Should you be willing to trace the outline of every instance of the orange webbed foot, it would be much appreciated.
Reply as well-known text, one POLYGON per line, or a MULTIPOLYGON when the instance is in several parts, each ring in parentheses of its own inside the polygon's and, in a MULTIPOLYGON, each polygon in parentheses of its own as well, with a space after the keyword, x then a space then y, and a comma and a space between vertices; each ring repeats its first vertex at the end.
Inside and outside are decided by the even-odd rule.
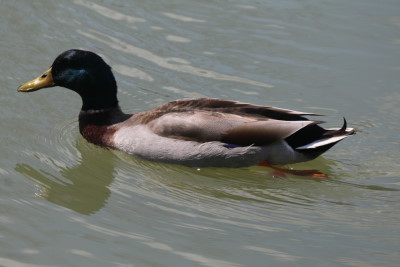
POLYGON ((275 170, 277 172, 274 172, 274 177, 284 177, 285 175, 285 173, 291 174, 299 176, 307 177, 320 178, 324 178, 328 177, 327 174, 325 174, 319 171, 314 169, 308 170, 297 170, 281 168, 277 167, 272 165, 267 162, 264 161, 260 163, 259 162, 258 166, 262 166, 271 168, 275 170), (280 174, 276 176, 275 173, 280 174))

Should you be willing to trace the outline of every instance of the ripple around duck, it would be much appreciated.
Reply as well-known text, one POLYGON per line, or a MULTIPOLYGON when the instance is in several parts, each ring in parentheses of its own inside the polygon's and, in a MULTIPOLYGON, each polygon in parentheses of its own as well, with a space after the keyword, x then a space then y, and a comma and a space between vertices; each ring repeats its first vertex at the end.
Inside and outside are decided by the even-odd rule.
POLYGON ((66 167, 76 163, 81 156, 75 145, 76 134, 74 133, 76 129, 76 120, 69 120, 54 126, 49 132, 44 135, 38 134, 34 136, 34 140, 30 142, 30 146, 26 147, 23 152, 27 155, 38 159, 41 163, 46 165, 52 170, 57 170, 60 168, 66 168, 66 167), (39 150, 32 146, 40 143, 41 149, 39 150))
POLYGON ((63 155, 64 160, 67 162, 71 161, 75 161, 79 158, 81 158, 81 153, 77 150, 76 145, 77 140, 76 139, 78 131, 77 123, 77 119, 71 119, 57 124, 52 128, 49 136, 52 136, 53 138, 48 140, 48 146, 55 147, 58 152, 63 155))

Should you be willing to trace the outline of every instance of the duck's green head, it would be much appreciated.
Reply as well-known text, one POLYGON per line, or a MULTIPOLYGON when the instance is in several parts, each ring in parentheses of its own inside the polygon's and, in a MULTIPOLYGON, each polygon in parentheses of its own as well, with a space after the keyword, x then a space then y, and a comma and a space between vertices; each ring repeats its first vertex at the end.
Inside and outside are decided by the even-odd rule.
POLYGON ((49 87, 59 86, 67 88, 76 92, 81 96, 83 103, 82 110, 88 110, 93 109, 95 110, 109 108, 118 105, 117 94, 117 86, 114 76, 111 71, 111 67, 105 63, 103 59, 95 53, 88 51, 73 49, 61 53, 54 61, 51 67, 45 72, 37 78, 22 85, 18 89, 19 92, 30 92, 49 87))

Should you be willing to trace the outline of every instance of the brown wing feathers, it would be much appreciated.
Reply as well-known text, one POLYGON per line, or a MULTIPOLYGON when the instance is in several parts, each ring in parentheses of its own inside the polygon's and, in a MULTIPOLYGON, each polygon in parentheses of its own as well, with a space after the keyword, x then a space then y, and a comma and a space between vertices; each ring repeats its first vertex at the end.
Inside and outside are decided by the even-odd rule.
POLYGON ((244 146, 249 145, 266 145, 285 138, 305 127, 307 128, 313 125, 323 130, 321 127, 315 125, 320 122, 311 121, 301 115, 320 115, 318 114, 305 113, 272 107, 258 106, 239 102, 224 100, 204 98, 199 99, 190 99, 173 101, 154 109, 144 113, 138 114, 141 122, 149 125, 153 132, 166 137, 187 140, 193 140, 202 142, 209 141, 220 141, 232 144, 244 146))

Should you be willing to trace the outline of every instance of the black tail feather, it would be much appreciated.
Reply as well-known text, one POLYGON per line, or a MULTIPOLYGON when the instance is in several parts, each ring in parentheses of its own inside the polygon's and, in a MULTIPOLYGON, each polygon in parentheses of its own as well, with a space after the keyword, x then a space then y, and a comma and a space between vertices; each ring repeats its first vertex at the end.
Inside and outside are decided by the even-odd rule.
MULTIPOLYGON (((356 132, 352 129, 347 129, 347 121, 343 116, 343 126, 339 129, 325 129, 315 124, 309 125, 301 129, 285 139, 286 142, 294 149, 311 143, 321 139, 325 139, 331 137, 348 135, 352 135, 356 132)), ((337 142, 322 146, 320 150, 326 150, 333 146, 337 142)))

